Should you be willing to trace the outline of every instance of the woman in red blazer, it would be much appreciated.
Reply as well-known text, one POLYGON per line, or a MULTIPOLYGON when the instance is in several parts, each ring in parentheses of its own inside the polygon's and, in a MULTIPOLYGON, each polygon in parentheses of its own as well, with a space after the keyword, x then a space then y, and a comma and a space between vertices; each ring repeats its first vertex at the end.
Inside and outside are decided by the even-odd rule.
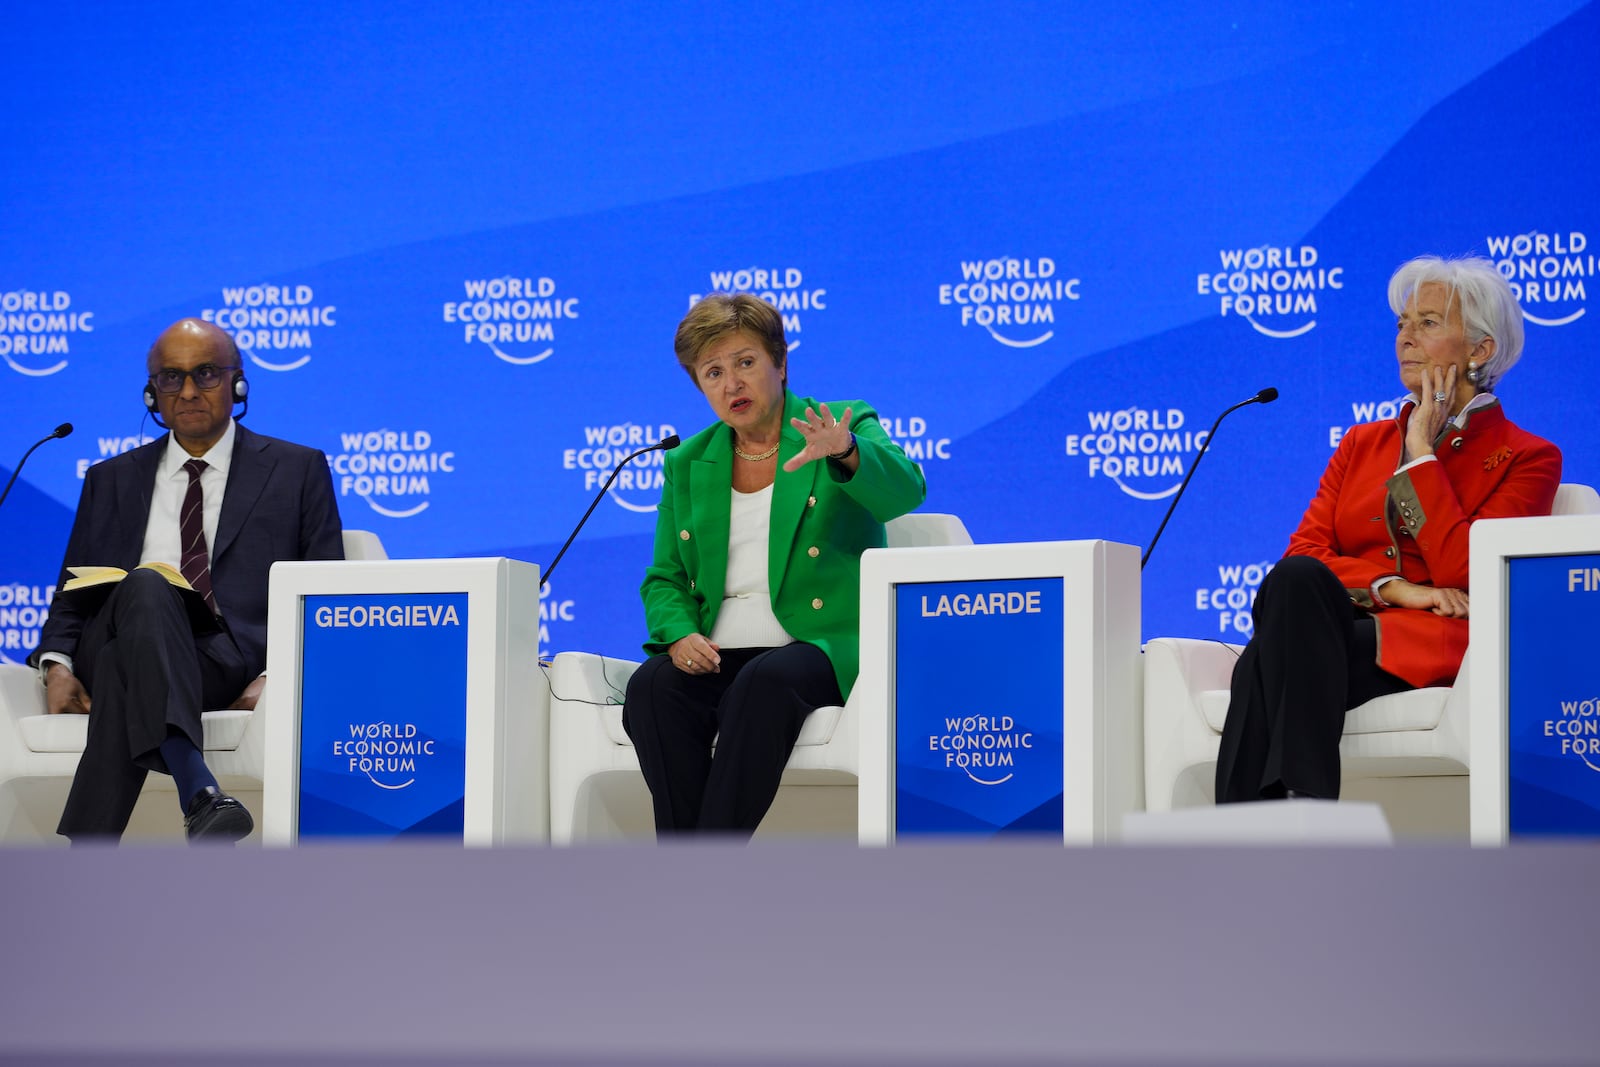
POLYGON ((1459 669, 1468 641, 1468 528, 1476 518, 1548 515, 1560 480, 1561 456, 1556 446, 1511 424, 1491 390, 1520 355, 1523 341, 1520 306, 1505 280, 1487 259, 1420 257, 1401 266, 1389 281, 1389 303, 1398 316, 1396 346, 1401 381, 1413 395, 1393 422, 1360 424, 1344 436, 1288 549, 1261 587, 1253 610, 1254 636, 1236 666, 1217 770, 1218 803, 1295 796, 1338 798, 1340 783, 1339 747, 1345 712, 1374 697, 1415 687, 1451 684, 1459 669))

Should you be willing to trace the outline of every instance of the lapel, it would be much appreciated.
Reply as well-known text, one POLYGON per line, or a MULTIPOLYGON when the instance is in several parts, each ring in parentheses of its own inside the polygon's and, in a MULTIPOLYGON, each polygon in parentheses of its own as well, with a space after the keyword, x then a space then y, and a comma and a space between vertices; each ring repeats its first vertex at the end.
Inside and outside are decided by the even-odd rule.
POLYGON ((236 424, 235 431, 236 438, 214 545, 210 549, 210 562, 213 569, 237 536, 266 485, 275 462, 271 457, 266 440, 236 424))
POLYGON ((1504 412, 1498 402, 1468 413, 1462 427, 1452 427, 1436 444, 1436 453, 1445 465, 1459 502, 1467 514, 1474 514, 1503 479, 1510 468, 1498 454, 1507 437, 1504 412), (1456 440, 1461 440, 1461 448, 1456 447, 1456 440))
POLYGON ((790 417, 802 417, 805 405, 793 392, 787 392, 777 471, 769 516, 769 589, 774 600, 779 593, 798 530, 824 461, 811 462, 793 473, 786 473, 781 466, 804 449, 804 437, 789 423, 790 417))
POLYGON ((691 570, 697 577, 698 591, 707 604, 720 605, 725 590, 731 505, 732 454, 732 433, 726 425, 719 425, 710 436, 701 454, 689 464, 690 486, 688 501, 691 518, 688 526, 695 541, 698 565, 691 570))
POLYGON ((140 562, 152 502, 155 478, 167 448, 169 435, 164 435, 156 441, 132 453, 133 473, 131 477, 118 479, 116 483, 116 498, 117 534, 119 541, 116 565, 123 566, 125 560, 133 560, 125 565, 125 569, 131 569, 140 562))

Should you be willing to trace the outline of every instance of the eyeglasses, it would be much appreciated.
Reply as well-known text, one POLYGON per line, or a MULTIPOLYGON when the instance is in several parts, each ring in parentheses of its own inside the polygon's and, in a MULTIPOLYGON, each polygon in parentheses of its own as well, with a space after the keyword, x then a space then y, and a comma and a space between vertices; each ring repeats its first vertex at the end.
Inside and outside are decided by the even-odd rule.
POLYGON ((197 388, 201 390, 210 390, 221 384, 227 374, 238 370, 238 366, 222 366, 206 363, 189 370, 165 368, 151 375, 150 380, 160 394, 176 394, 182 390, 186 378, 192 377, 197 388))

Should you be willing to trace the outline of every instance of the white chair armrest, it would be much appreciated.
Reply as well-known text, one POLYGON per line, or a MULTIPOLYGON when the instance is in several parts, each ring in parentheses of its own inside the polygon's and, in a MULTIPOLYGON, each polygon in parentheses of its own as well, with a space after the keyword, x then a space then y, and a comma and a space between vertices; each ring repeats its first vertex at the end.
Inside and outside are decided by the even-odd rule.
POLYGON ((623 703, 627 684, 640 662, 613 658, 585 652, 561 652, 553 658, 549 671, 553 707, 556 702, 587 704, 623 703))
POLYGON ((1188 778, 1196 765, 1215 760, 1219 736, 1207 722, 1200 704, 1201 693, 1228 689, 1241 646, 1194 639, 1160 638, 1150 641, 1144 648, 1144 724, 1146 811, 1164 811, 1190 800, 1188 778))
POLYGON ((1147 680, 1152 671, 1162 672, 1172 679, 1182 679, 1186 691, 1194 695, 1207 691, 1229 689, 1233 670, 1245 646, 1207 640, 1175 638, 1156 638, 1145 646, 1147 680))
POLYGON ((637 764, 632 747, 621 744, 613 735, 613 728, 619 720, 628 680, 640 664, 582 652, 564 652, 557 654, 545 672, 551 690, 549 731, 549 775, 551 842, 567 845, 574 839, 580 788, 596 774, 629 767, 637 774, 637 764))
POLYGON ((21 664, 0 664, 0 704, 5 710, 5 718, 13 723, 27 717, 46 713, 47 708, 44 688, 41 684, 38 670, 21 664))
POLYGON ((1440 750, 1445 756, 1458 760, 1462 765, 1470 770, 1470 692, 1469 665, 1472 658, 1464 655, 1461 668, 1446 700, 1441 719, 1436 731, 1440 750))
POLYGON ((387 554, 378 536, 370 531, 350 529, 346 528, 342 532, 344 556, 347 561, 388 560, 387 554))
POLYGON ((21 664, 0 664, 0 781, 8 780, 16 774, 21 764, 26 747, 21 730, 22 719, 46 713, 45 693, 36 670, 21 664))

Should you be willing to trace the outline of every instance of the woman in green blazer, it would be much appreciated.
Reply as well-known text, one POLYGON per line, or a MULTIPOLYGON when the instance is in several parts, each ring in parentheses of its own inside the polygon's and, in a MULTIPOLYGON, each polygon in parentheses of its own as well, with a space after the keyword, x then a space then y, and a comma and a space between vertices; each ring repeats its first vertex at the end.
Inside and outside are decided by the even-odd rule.
POLYGON ((844 703, 859 671, 859 555, 885 543, 884 523, 917 507, 926 496, 922 472, 886 434, 872 409, 859 401, 829 405, 797 396, 787 388, 787 347, 778 311, 750 294, 713 294, 695 305, 677 328, 677 358, 720 420, 666 455, 653 558, 642 587, 652 657, 632 676, 627 689, 623 720, 652 793, 658 832, 753 832, 770 805, 804 718, 816 707, 844 703))

